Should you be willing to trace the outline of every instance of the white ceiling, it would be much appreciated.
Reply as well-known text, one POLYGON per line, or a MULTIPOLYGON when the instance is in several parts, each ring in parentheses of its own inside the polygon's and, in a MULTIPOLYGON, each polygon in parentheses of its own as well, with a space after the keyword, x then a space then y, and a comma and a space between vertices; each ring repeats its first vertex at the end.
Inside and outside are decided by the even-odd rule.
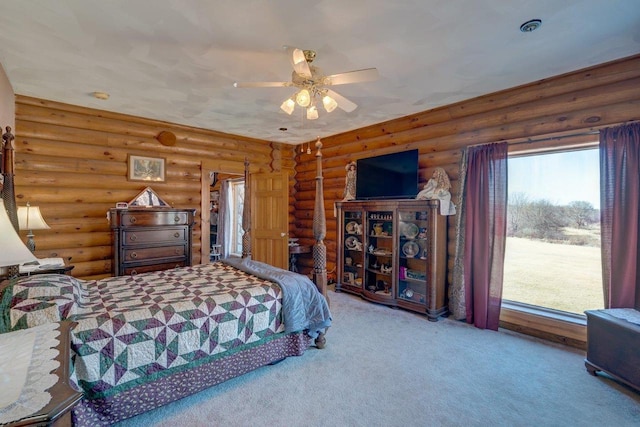
POLYGON ((182 0, 0 0, 0 61, 8 76, 15 93, 268 140, 294 144, 351 130, 634 54, 640 53, 640 0, 182 0), (333 89, 360 106, 350 114, 338 109, 329 114, 320 107, 320 119, 313 121, 304 120, 298 110, 290 117, 280 110, 280 103, 294 93, 293 88, 233 88, 233 81, 285 81, 291 78, 291 65, 282 48, 283 44, 317 51, 315 64, 328 74, 377 66, 381 77, 378 81, 338 86, 333 89), (529 34, 518 31, 521 24, 535 17, 543 20, 542 28, 529 34), (105 102, 89 96, 93 91, 106 91, 112 96, 105 102))

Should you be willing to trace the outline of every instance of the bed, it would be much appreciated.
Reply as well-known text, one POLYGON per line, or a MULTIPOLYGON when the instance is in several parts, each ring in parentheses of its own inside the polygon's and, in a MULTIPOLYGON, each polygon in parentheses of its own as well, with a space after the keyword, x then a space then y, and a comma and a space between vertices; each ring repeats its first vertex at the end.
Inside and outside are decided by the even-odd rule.
POLYGON ((248 258, 129 276, 122 276, 93 281, 85 281, 57 274, 31 276, 9 281, 2 291, 0 328, 5 332, 65 320, 77 322, 71 333, 72 367, 72 383, 85 394, 73 411, 74 425, 109 425, 287 357, 302 355, 313 341, 322 347, 324 334, 331 323, 330 313, 325 299, 307 277, 271 267, 248 258))
POLYGON ((7 280, 0 287, 0 333, 13 331, 61 321, 72 321, 76 325, 71 332, 71 382, 84 395, 72 411, 73 424, 79 426, 109 425, 179 399, 266 365, 276 363, 290 356, 301 356, 312 344, 323 349, 331 318, 326 293, 326 249, 323 242, 326 227, 323 206, 320 142, 318 140, 316 208, 314 212, 314 279, 252 260, 248 257, 222 260, 213 263, 133 275, 87 281, 60 274, 44 274, 7 280))

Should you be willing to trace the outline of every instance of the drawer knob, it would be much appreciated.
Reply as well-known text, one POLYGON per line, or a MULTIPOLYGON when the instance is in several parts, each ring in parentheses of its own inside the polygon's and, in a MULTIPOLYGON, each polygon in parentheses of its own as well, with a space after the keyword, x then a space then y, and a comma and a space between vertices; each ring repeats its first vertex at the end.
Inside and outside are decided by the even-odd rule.
POLYGON ((179 232, 175 232, 174 235, 175 238, 179 238, 180 237, 180 233, 179 232))
POLYGON ((136 223, 137 220, 136 217, 130 217, 130 222, 132 223, 136 223))
POLYGON ((131 234, 133 235, 130 235, 130 239, 131 241, 135 241, 137 240, 137 236, 135 234, 131 234))
POLYGON ((132 252, 130 255, 131 258, 135 259, 137 258, 137 254, 136 252, 132 252))
POLYGON ((176 215, 174 218, 174 222, 179 222, 180 220, 180 216, 176 215))
POLYGON ((180 249, 176 248, 175 250, 175 254, 178 255, 181 253, 180 249))

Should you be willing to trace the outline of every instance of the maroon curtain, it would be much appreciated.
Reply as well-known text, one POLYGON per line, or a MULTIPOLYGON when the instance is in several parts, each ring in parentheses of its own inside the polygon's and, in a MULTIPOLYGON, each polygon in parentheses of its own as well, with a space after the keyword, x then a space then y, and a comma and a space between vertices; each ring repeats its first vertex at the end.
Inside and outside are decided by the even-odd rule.
POLYGON ((498 330, 502 294, 503 272, 506 236, 507 192, 507 142, 478 146, 469 148, 467 174, 465 190, 466 194, 464 266, 465 299, 466 303, 466 321, 480 328, 498 330))
POLYGON ((604 296, 605 308, 640 308, 639 240, 640 168, 640 122, 601 130, 600 135, 601 209, 601 238, 604 296))

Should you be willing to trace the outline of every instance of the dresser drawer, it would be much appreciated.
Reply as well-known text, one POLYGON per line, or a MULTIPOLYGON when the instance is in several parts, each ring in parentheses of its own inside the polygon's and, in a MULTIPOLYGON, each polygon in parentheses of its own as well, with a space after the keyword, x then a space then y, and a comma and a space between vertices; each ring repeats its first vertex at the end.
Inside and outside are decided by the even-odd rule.
POLYGON ((185 245, 180 245, 178 246, 148 247, 140 248, 128 248, 123 251, 123 262, 140 261, 165 258, 180 257, 184 257, 186 254, 185 245))
POLYGON ((112 232, 113 254, 113 272, 115 276, 141 273, 187 266, 192 265, 192 231, 196 209, 150 208, 116 209, 111 208, 108 215, 112 232))
POLYGON ((134 275, 142 273, 157 271, 166 270, 175 268, 180 267, 184 267, 188 265, 185 261, 175 261, 177 262, 156 264, 137 266, 125 266, 122 272, 123 275, 134 275))
POLYGON ((189 212, 181 212, 169 211, 165 212, 159 211, 154 211, 150 212, 144 211, 128 211, 121 214, 121 227, 142 226, 159 226, 182 225, 188 225, 191 224, 189 212))
POLYGON ((173 228, 155 229, 124 229, 122 232, 122 245, 126 246, 135 245, 141 245, 153 243, 177 242, 183 242, 187 241, 189 231, 188 227, 171 227, 173 228))

